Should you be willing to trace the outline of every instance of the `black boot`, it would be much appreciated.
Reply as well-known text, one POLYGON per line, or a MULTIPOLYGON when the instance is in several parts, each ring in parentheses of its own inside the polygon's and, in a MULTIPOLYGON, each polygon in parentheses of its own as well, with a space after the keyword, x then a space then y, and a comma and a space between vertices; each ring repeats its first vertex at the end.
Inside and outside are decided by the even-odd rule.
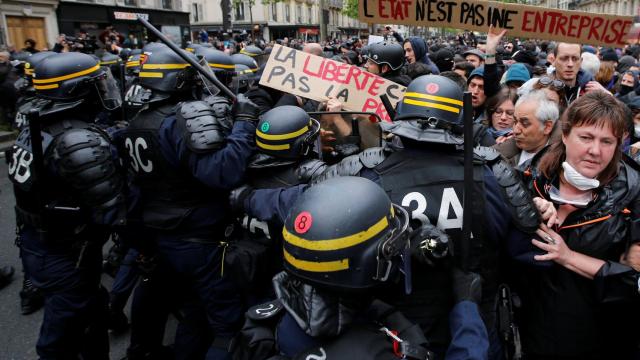
POLYGON ((14 272, 14 268, 10 266, 7 266, 0 268, 0 289, 4 288, 6 286, 11 283, 13 276, 14 272))
POLYGON ((110 309, 109 311, 108 328, 115 334, 123 333, 128 329, 129 325, 127 317, 122 310, 118 310, 110 309))
POLYGON ((21 312, 23 315, 27 315, 37 311, 44 305, 44 298, 41 291, 33 285, 31 281, 25 276, 23 283, 23 287, 20 292, 21 304, 21 312))

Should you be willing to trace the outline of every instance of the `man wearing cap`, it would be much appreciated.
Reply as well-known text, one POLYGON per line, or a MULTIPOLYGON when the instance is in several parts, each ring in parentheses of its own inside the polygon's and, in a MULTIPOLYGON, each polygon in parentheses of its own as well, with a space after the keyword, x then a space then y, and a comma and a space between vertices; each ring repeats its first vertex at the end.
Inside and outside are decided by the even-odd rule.
POLYGON ((470 62, 476 69, 480 67, 484 64, 485 60, 485 54, 481 51, 477 49, 473 48, 464 52, 463 55, 464 56, 466 61, 470 62))

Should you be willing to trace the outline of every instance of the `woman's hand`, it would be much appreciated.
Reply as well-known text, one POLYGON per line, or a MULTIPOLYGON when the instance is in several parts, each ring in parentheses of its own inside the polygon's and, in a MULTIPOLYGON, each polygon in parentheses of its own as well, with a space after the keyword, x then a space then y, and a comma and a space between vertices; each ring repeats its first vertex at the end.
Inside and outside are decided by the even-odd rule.
POLYGON ((540 197, 534 197, 533 201, 543 220, 548 228, 552 228, 555 225, 560 223, 557 215, 557 211, 553 203, 544 199, 540 197))
POLYGON ((322 147, 322 151, 325 152, 331 152, 334 150, 333 143, 334 145, 336 139, 333 131, 325 130, 321 129, 320 132, 321 141, 322 147))
POLYGON ((560 235, 542 223, 536 233, 545 242, 534 239, 532 239, 533 245, 547 252, 547 254, 534 256, 535 260, 540 261, 553 261, 563 266, 567 264, 574 253, 571 249, 569 249, 564 240, 560 235))
POLYGON ((341 101, 334 97, 330 97, 327 103, 326 109, 330 112, 338 112, 342 110, 342 105, 343 105, 341 101))

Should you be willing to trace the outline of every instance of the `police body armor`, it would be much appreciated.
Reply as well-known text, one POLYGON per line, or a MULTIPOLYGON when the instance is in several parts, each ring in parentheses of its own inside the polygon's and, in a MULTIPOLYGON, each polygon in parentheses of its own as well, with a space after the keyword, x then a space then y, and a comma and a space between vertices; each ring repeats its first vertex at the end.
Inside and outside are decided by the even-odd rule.
MULTIPOLYGON (((366 322, 355 323, 342 334, 334 338, 319 340, 320 344, 295 355, 292 359, 299 360, 314 359, 337 360, 367 359, 384 360, 401 359, 427 360, 434 359, 433 354, 427 348, 429 343, 418 326, 407 319, 403 314, 384 302, 375 299, 365 313, 366 322)), ((275 300, 270 302, 253 307, 247 311, 245 324, 241 332, 232 342, 231 349, 234 360, 259 360, 263 359, 276 360, 284 360, 289 358, 277 355, 277 334, 276 329, 286 310, 280 300, 275 300)))
POLYGON ((182 133, 188 149, 193 152, 204 152, 218 150, 224 143, 225 132, 222 127, 231 127, 231 123, 221 126, 209 104, 203 101, 193 101, 176 105, 168 104, 159 104, 154 108, 141 112, 130 124, 119 143, 122 152, 128 154, 126 164, 142 193, 142 219, 146 226, 159 229, 176 229, 195 208, 212 204, 211 199, 222 197, 217 191, 207 187, 181 169, 187 169, 186 159, 179 159, 178 169, 164 157, 159 135, 159 131, 166 117, 175 114, 177 130, 182 133))
POLYGON ((43 231, 51 231, 59 234, 74 235, 84 224, 101 221, 97 215, 100 209, 108 209, 118 202, 125 201, 120 195, 123 184, 120 174, 111 158, 110 141, 108 135, 86 121, 66 119, 46 126, 41 132, 44 162, 43 173, 36 173, 31 144, 31 135, 28 127, 24 127, 12 148, 6 151, 9 177, 13 184, 16 201, 16 216, 18 225, 28 225, 43 231), (51 168, 56 175, 50 173, 51 168), (85 208, 88 204, 92 209, 85 208))
MULTIPOLYGON (((392 202, 402 205, 411 214, 413 228, 422 224, 431 223, 447 233, 452 241, 454 254, 458 251, 462 234, 464 174, 462 153, 454 154, 425 150, 404 149, 393 153, 381 164, 374 169, 380 176, 380 184, 390 197, 392 202)), ((449 277, 449 271, 442 262, 434 267, 414 261, 412 264, 413 294, 405 296, 401 290, 389 292, 390 296, 384 300, 391 302, 410 318, 419 322, 432 344, 444 348, 449 343, 448 316, 453 303, 449 277)), ((483 292, 487 294, 487 302, 492 304, 496 289, 491 280, 497 278, 488 264, 496 264, 498 244, 488 244, 489 238, 483 233, 484 199, 483 170, 482 166, 474 166, 474 207, 470 209, 474 220, 472 232, 473 236, 471 258, 476 260, 471 269, 480 273, 486 281, 483 285, 483 292)))
MULTIPOLYGON (((282 252, 277 250, 282 247, 282 223, 261 221, 247 214, 241 214, 240 224, 243 230, 241 233, 236 233, 236 242, 231 243, 224 262, 232 269, 231 273, 235 280, 241 287, 254 292, 270 292, 270 278, 282 269, 282 252)), ((326 169, 326 163, 316 159, 305 159, 299 162, 279 159, 262 153, 257 153, 253 158, 248 169, 248 184, 255 189, 268 189, 293 186, 310 183, 326 169)))

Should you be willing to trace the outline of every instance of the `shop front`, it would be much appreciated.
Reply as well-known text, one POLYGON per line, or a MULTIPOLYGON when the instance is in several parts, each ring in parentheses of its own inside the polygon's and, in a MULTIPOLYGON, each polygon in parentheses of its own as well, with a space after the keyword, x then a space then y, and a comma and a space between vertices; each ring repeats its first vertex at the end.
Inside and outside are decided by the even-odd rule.
POLYGON ((318 42, 319 38, 320 31, 318 25, 308 25, 304 26, 292 25, 269 25, 270 40, 283 39, 286 37, 290 39, 301 39, 307 42, 318 42))
POLYGON ((144 18, 157 27, 169 38, 176 43, 185 46, 190 39, 189 14, 188 12, 123 7, 105 6, 94 4, 86 4, 61 2, 57 8, 58 25, 61 33, 72 36, 77 34, 81 31, 86 31, 89 35, 99 38, 107 26, 112 26, 124 39, 124 46, 133 48, 140 47, 147 38, 147 31, 137 20, 138 16, 144 18))

